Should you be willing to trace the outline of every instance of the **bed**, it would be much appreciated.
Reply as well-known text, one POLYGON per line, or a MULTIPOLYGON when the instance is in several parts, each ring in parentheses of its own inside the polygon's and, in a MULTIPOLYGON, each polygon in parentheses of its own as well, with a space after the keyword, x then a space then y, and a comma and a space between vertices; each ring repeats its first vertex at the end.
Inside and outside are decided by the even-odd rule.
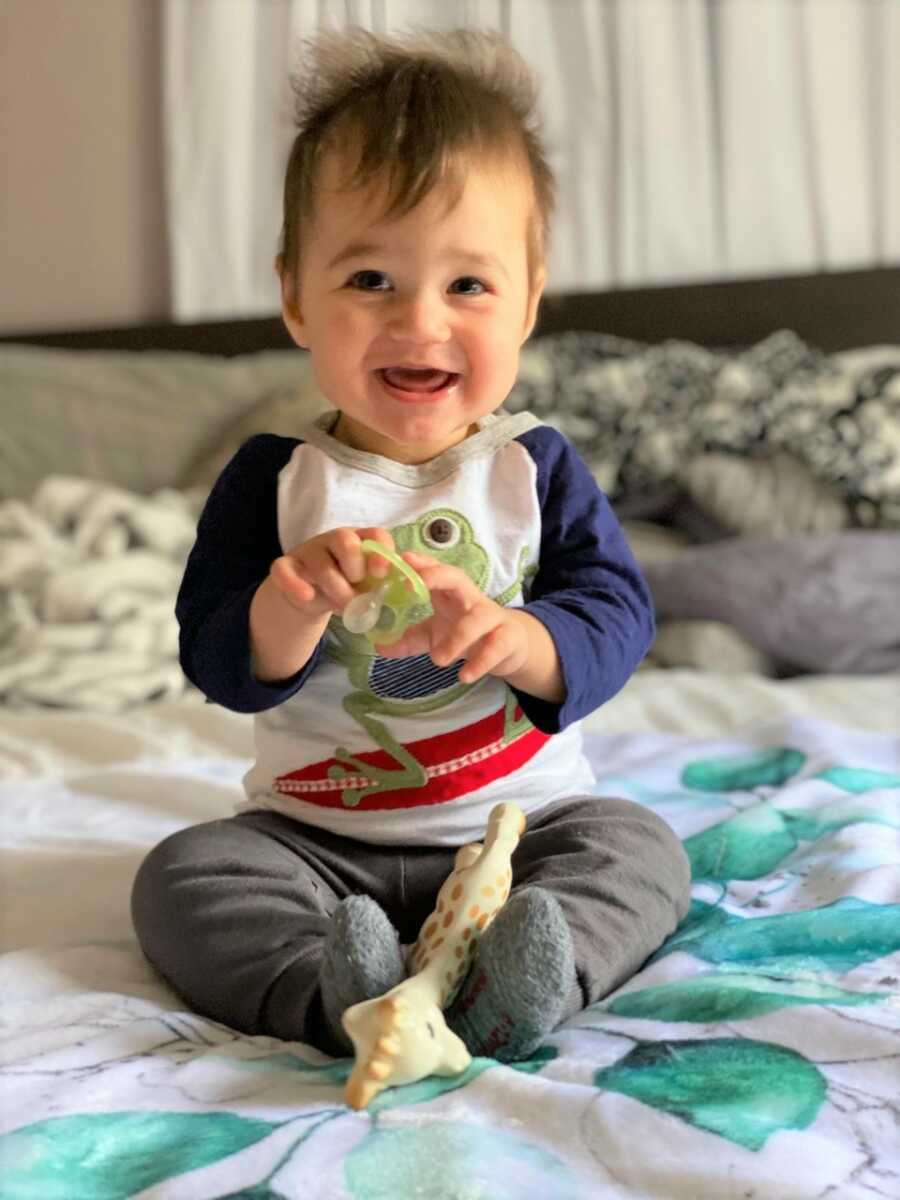
POLYGON ((307 368, 276 320, 16 336, 0 343, 0 794, 3 806, 0 1117, 0 1194, 6 1200, 293 1198, 300 1200, 706 1200, 900 1197, 900 269, 548 298, 509 406, 530 407, 571 436, 617 506, 654 591, 660 632, 648 659, 624 690, 585 723, 598 796, 621 795, 653 807, 685 841, 694 873, 691 912, 665 945, 620 989, 555 1032, 529 1061, 508 1066, 477 1057, 464 1075, 387 1090, 362 1113, 346 1107, 342 1090, 351 1066, 304 1045, 244 1034, 188 1011, 142 957, 129 924, 129 885, 145 851, 172 830, 231 812, 253 749, 249 719, 204 702, 178 670, 172 597, 209 482, 235 446, 258 429, 286 432, 323 406, 307 368))

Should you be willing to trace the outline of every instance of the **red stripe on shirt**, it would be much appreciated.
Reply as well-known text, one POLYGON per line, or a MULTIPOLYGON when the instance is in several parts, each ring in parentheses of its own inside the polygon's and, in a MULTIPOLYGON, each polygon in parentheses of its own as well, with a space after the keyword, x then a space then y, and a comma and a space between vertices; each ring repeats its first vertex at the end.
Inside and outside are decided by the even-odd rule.
MULTIPOLYGON (((366 786, 362 772, 349 781, 329 780, 329 768, 342 765, 333 757, 278 777, 274 782, 274 790, 321 807, 337 809, 352 808, 359 812, 419 807, 446 802, 476 790, 514 771, 534 756, 551 736, 532 727, 508 742, 504 742, 505 707, 486 718, 453 731, 404 744, 404 748, 430 773, 422 786, 391 789, 366 796, 356 804, 346 805, 341 797, 344 791, 360 790, 366 786)), ((380 749, 355 755, 362 763, 388 770, 400 768, 388 752, 380 749)), ((516 709, 515 719, 520 719, 522 710, 516 709)))

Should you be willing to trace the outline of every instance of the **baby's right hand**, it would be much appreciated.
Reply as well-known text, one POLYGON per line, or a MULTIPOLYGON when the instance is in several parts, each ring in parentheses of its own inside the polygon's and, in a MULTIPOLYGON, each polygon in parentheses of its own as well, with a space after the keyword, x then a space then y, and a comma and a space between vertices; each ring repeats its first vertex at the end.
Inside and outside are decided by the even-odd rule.
POLYGON ((292 606, 311 619, 330 613, 340 613, 357 593, 354 589, 367 575, 382 579, 390 569, 389 561, 376 554, 364 555, 360 544, 365 538, 377 541, 390 550, 394 549, 393 539, 389 531, 380 527, 355 529, 342 527, 321 534, 297 546, 273 562, 270 568, 270 577, 274 586, 292 606))

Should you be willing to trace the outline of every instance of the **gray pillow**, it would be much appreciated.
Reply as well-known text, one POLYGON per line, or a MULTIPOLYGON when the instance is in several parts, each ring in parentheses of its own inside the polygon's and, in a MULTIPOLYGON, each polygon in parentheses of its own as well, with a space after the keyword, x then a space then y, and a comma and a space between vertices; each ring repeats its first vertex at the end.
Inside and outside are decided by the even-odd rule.
POLYGON ((690 541, 683 533, 653 521, 624 519, 622 523, 622 528, 630 547, 638 562, 643 563, 648 560, 671 559, 690 546, 690 541))
POLYGON ((664 621, 658 626, 656 638, 645 661, 645 666, 663 668, 686 668, 730 674, 747 674, 772 676, 776 673, 774 663, 736 629, 721 622, 702 620, 664 621))
POLYGON ((179 483, 182 488, 203 488, 209 490, 223 469, 244 442, 255 435, 267 432, 284 436, 297 436, 304 425, 330 406, 315 386, 310 375, 303 386, 277 391, 254 406, 235 421, 206 448, 179 483))
POLYGON ((809 534, 772 538, 737 538, 689 549, 670 560, 648 560, 642 564, 660 622, 671 620, 714 620, 734 626, 786 673, 876 673, 900 670, 900 532, 851 530, 833 534, 809 534))
POLYGON ((680 479, 690 499, 705 516, 713 521, 727 534, 772 535, 805 532, 832 532, 845 528, 850 522, 850 515, 844 498, 836 485, 816 479, 805 465, 785 453, 763 459, 741 458, 732 454, 710 453, 694 459, 681 474, 680 479))
POLYGON ((0 347, 0 498, 30 498, 40 481, 48 475, 72 475, 102 480, 145 494, 176 484, 202 451, 213 444, 235 420, 277 387, 302 386, 310 371, 307 355, 296 349, 226 358, 174 352, 73 351, 11 344, 0 347))

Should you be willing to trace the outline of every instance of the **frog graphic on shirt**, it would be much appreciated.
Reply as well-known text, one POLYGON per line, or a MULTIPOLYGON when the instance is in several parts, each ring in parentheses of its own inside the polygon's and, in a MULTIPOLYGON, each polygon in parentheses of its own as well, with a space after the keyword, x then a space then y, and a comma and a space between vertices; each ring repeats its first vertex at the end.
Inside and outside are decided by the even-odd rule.
MULTIPOLYGON (((367 786, 347 788, 342 794, 343 804, 353 808, 366 796, 400 789, 425 786, 428 776, 425 768, 394 736, 384 719, 437 711, 455 702, 480 683, 464 684, 458 680, 459 662, 445 668, 436 668, 426 654, 405 659, 381 659, 366 637, 349 633, 338 616, 329 621, 330 638, 324 652, 346 669, 354 690, 343 698, 343 708, 397 764, 389 768, 377 767, 351 754, 345 746, 336 747, 333 757, 338 761, 329 768, 329 778, 337 780, 367 778, 367 786)), ((449 508, 436 508, 413 521, 390 530, 398 553, 414 550, 461 569, 484 592, 491 572, 488 553, 476 540, 471 523, 461 513, 449 508)), ((533 726, 519 710, 514 694, 508 689, 504 715, 502 742, 509 743, 533 726)), ((501 606, 510 603, 536 571, 536 566, 526 567, 529 551, 523 548, 515 581, 492 599, 501 606)), ((432 611, 424 605, 417 619, 424 620, 432 611)))

